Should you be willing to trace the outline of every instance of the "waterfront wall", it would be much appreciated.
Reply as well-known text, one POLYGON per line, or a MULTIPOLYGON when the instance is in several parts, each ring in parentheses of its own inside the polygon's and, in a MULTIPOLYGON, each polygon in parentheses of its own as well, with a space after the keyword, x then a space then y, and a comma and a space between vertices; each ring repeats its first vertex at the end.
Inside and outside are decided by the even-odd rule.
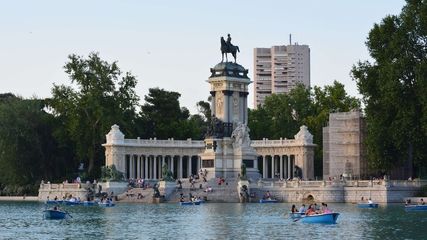
POLYGON ((312 200, 316 202, 356 203, 361 201, 362 196, 364 200, 371 198, 374 202, 385 203, 402 203, 406 197, 411 197, 415 195, 423 185, 427 185, 427 181, 388 181, 378 180, 376 181, 260 181, 250 184, 250 189, 252 196, 252 202, 259 201, 268 190, 272 196, 283 202, 302 202, 312 200))
POLYGON ((65 197, 72 195, 74 197, 79 198, 82 200, 86 200, 88 192, 90 188, 93 188, 93 184, 73 183, 65 183, 57 184, 45 183, 41 183, 40 186, 39 190, 38 199, 40 201, 45 201, 49 198, 51 200, 52 200, 56 197, 61 200, 65 197))

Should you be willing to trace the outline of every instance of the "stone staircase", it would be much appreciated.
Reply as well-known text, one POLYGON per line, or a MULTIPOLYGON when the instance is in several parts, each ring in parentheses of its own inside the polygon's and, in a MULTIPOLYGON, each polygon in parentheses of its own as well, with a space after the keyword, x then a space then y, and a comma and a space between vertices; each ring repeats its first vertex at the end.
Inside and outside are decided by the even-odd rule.
POLYGON ((168 196, 165 197, 168 202, 179 202, 182 193, 185 201, 188 201, 190 192, 194 196, 200 197, 202 199, 207 199, 207 201, 218 202, 239 202, 239 195, 237 189, 237 179, 227 179, 225 183, 220 185, 217 184, 216 179, 212 179, 207 182, 203 182, 202 180, 197 180, 195 184, 194 183, 195 188, 191 188, 191 184, 189 183, 188 179, 183 179, 182 189, 177 188, 168 196), (205 189, 209 186, 211 186, 213 191, 211 192, 205 192, 205 189), (200 184, 202 184, 202 188, 200 188, 200 184))

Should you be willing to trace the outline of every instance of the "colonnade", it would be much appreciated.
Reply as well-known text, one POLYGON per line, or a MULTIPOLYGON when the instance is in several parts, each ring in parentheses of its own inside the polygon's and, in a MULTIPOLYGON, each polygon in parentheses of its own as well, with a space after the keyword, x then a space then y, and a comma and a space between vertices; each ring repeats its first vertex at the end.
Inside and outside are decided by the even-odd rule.
POLYGON ((187 178, 198 173, 198 171, 201 167, 201 160, 199 156, 195 155, 192 156, 184 155, 136 155, 127 154, 125 157, 125 177, 128 179, 132 178, 133 179, 141 178, 144 179, 162 179, 162 170, 164 165, 167 165, 168 169, 172 172, 174 178, 176 179, 187 178))
POLYGON ((295 155, 262 155, 258 157, 258 168, 263 178, 274 178, 291 179, 295 177, 295 155))

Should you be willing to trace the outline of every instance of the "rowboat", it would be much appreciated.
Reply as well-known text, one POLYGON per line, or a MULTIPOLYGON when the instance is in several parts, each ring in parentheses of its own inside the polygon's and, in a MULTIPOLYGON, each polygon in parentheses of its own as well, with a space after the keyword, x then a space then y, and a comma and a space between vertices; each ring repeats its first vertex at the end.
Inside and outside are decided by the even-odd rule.
POLYGON ((379 204, 377 203, 358 203, 358 208, 378 208, 379 204))
POLYGON ((98 205, 98 203, 94 201, 86 201, 82 202, 82 205, 85 206, 94 206, 98 205))
POLYGON ((62 211, 60 210, 48 209, 43 211, 44 213, 44 218, 47 219, 65 219, 68 214, 68 212, 62 211))
POLYGON ((46 204, 61 204, 65 201, 61 200, 48 200, 47 199, 46 204))
POLYGON ((279 201, 275 199, 261 199, 260 198, 259 203, 276 203, 279 201))
POLYGON ((180 202, 181 207, 182 206, 193 205, 200 205, 201 203, 201 201, 189 201, 185 202, 180 202))
POLYGON ((98 205, 104 207, 114 207, 115 205, 115 203, 108 201, 106 202, 98 202, 98 205))
POLYGON ((427 205, 406 205, 405 208, 406 211, 427 211, 427 205))
POLYGON ((297 212, 293 212, 295 213, 290 212, 289 215, 291 219, 299 219, 305 216, 305 213, 297 212))
POLYGON ((304 223, 316 223, 331 224, 335 224, 337 219, 339 215, 339 213, 326 213, 322 214, 319 214, 303 216, 301 217, 300 221, 304 223))

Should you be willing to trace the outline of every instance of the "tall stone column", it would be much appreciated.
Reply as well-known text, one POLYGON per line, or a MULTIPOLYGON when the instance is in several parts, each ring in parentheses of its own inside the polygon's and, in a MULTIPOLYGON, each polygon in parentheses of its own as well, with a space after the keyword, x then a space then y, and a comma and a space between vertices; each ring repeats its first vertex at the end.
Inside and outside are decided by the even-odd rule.
POLYGON ((135 169, 134 163, 135 163, 134 159, 135 159, 133 154, 131 154, 129 160, 130 158, 130 170, 129 170, 130 172, 129 177, 131 178, 135 178, 134 173, 134 167, 135 169))
POLYGON ((137 158, 137 177, 135 178, 141 178, 141 158, 139 155, 137 158))
POLYGON ((144 170, 144 178, 147 179, 149 178, 148 173, 148 161, 149 157, 147 154, 144 158, 144 167, 145 165, 144 170))
POLYGON ((172 175, 175 176, 174 173, 175 175, 174 166, 174 157, 172 156, 170 156, 171 167, 172 175))
POLYGON ((283 162, 284 158, 283 160, 283 155, 281 155, 279 156, 280 166, 280 178, 283 178, 283 162))
POLYGON ((267 173, 266 175, 267 171, 267 166, 266 155, 263 155, 263 178, 267 178, 267 173))
POLYGON ((216 113, 216 97, 215 99, 216 92, 214 91, 210 91, 211 97, 211 113, 214 114, 216 113))
POLYGON ((189 178, 192 174, 192 156, 188 156, 188 176, 189 178))
POLYGON ((157 179, 157 156, 153 156, 153 170, 154 174, 153 175, 153 179, 157 179))
POLYGON ((183 160, 181 155, 179 155, 178 158, 178 166, 179 164, 178 171, 178 178, 181 179, 183 178, 183 166, 182 162, 183 160))

